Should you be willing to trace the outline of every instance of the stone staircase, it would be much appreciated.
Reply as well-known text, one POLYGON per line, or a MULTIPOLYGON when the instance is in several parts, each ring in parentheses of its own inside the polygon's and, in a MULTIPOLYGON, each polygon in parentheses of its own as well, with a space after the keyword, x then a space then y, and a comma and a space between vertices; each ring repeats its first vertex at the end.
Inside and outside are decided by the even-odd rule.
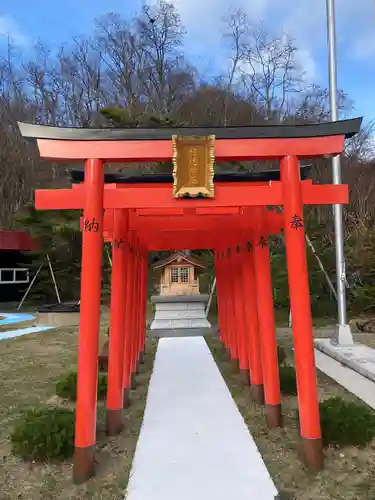
POLYGON ((206 319, 205 309, 208 299, 208 295, 174 296, 163 296, 159 295, 151 297, 151 302, 155 303, 155 315, 150 327, 151 330, 173 330, 211 328, 211 323, 206 319))

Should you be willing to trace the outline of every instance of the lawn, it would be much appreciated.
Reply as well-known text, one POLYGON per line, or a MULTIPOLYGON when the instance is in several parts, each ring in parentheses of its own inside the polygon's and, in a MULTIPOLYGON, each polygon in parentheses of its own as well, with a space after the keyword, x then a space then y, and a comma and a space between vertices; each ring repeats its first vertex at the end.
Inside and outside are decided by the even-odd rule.
MULTIPOLYGON (((282 402, 284 417, 284 428, 270 431, 266 428, 263 408, 252 403, 249 396, 249 389, 243 385, 243 379, 239 373, 234 372, 226 353, 219 339, 209 338, 207 341, 222 374, 240 411, 254 438, 265 463, 273 479, 280 494, 279 500, 375 500, 375 439, 366 449, 359 449, 355 447, 347 447, 343 449, 331 448, 326 450, 325 470, 315 476, 309 474, 298 459, 298 429, 295 417, 295 411, 297 407, 297 397, 283 396, 282 402)), ((360 402, 357 398, 322 373, 318 372, 319 397, 321 400, 333 396, 339 396, 352 401, 360 402)), ((284 346, 288 353, 288 357, 292 362, 293 356, 289 329, 285 329, 280 332, 279 344, 284 346)), ((326 329, 322 332, 317 332, 318 336, 327 336, 330 329, 326 329)))
MULTIPOLYGON (((12 340, 0 342, 0 354, 2 361, 0 369, 0 500, 50 500, 62 498, 68 500, 123 500, 137 439, 141 425, 156 346, 154 342, 149 344, 145 361, 136 380, 136 388, 132 393, 132 406, 124 413, 126 421, 124 433, 114 439, 106 437, 104 431, 105 403, 99 403, 98 416, 97 476, 85 485, 77 487, 71 483, 72 469, 70 460, 64 463, 43 465, 25 463, 12 455, 9 440, 13 424, 20 411, 27 406, 52 405, 66 404, 55 395, 55 382, 59 376, 75 368, 77 348, 77 327, 53 330, 12 340)), ((280 493, 280 500, 324 500, 333 499, 356 500, 375 500, 375 441, 363 451, 353 447, 342 449, 329 449, 326 453, 326 469, 316 476, 309 475, 297 458, 298 430, 295 419, 296 397, 283 397, 283 407, 285 426, 282 430, 269 431, 264 424, 263 408, 253 404, 239 374, 234 372, 218 339, 209 337, 208 342, 220 369, 251 432, 280 493)), ((321 399, 336 395, 358 402, 355 397, 322 373, 318 373, 319 395, 321 399)), ((292 361, 291 330, 285 327, 278 330, 279 343, 285 346, 292 361)), ((105 341, 109 318, 108 311, 103 311, 101 329, 101 343, 105 341)), ((332 335, 332 327, 320 328, 316 333, 319 338, 332 335)), ((356 334, 355 340, 371 344, 372 335, 356 334)), ((19 327, 21 325, 9 325, 8 329, 19 327)), ((326 324, 317 320, 316 325, 326 324)))
MULTIPOLYGON (((51 500, 61 498, 65 500, 123 500, 133 456, 143 416, 149 380, 151 374, 156 346, 155 342, 149 343, 144 363, 136 380, 136 389, 131 393, 132 405, 125 412, 125 429, 119 437, 109 438, 104 434, 105 410, 105 403, 99 403, 98 412, 98 433, 96 477, 84 485, 76 488, 71 482, 72 470, 71 460, 63 463, 44 465, 25 463, 11 454, 9 438, 14 423, 22 409, 29 406, 54 405, 65 404, 55 394, 55 382, 59 376, 75 368, 77 349, 77 327, 68 328, 64 327, 54 330, 0 342, 0 355, 2 361, 0 367, 0 500, 51 500)), ((108 313, 103 313, 101 328, 101 343, 107 338, 105 332, 108 326, 108 313)))

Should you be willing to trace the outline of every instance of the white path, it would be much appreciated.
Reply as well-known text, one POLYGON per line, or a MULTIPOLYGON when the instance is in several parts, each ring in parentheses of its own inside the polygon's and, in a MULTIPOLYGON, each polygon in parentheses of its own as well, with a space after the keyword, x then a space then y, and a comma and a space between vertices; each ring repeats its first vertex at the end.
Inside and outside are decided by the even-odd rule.
POLYGON ((0 332, 0 340, 6 340, 22 336, 49 330, 56 328, 53 326, 47 326, 39 325, 37 326, 29 327, 20 329, 12 330, 5 332, 0 332))
POLYGON ((0 325, 14 324, 15 323, 34 320, 35 316, 35 315, 23 313, 4 313, 0 312, 0 316, 4 318, 5 319, 0 319, 0 325))
POLYGON ((144 419, 136 450, 126 496, 126 500, 272 500, 277 496, 277 491, 244 421, 220 373, 203 337, 163 338, 159 343, 149 389, 144 419))
MULTIPOLYGON (((53 329, 55 328, 54 326, 40 325, 34 325, 34 326, 23 328, 0 332, 0 340, 7 340, 25 335, 36 333, 53 329)), ((4 326, 9 324, 13 324, 20 323, 33 320, 36 316, 34 315, 22 313, 1 313, 0 311, 0 316, 5 319, 0 320, 0 326, 4 326)))
POLYGON ((375 383, 349 367, 343 365, 334 359, 318 350, 319 349, 315 349, 315 362, 318 369, 333 379, 339 384, 365 402, 366 404, 375 409, 375 383))

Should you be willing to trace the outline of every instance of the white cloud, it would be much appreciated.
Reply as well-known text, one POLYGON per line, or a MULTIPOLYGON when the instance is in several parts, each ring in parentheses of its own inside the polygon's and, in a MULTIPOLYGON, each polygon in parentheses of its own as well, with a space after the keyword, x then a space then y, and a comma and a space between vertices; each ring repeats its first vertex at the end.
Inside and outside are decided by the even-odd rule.
MULTIPOLYGON (((268 29, 277 33, 284 31, 293 37, 299 49, 298 58, 306 73, 306 78, 310 80, 326 74, 326 65, 322 66, 317 62, 327 50, 327 13, 325 0, 230 0, 168 0, 176 6, 187 29, 189 41, 192 45, 194 53, 207 54, 211 53, 210 59, 218 60, 220 56, 221 20, 223 15, 227 13, 229 9, 243 8, 253 21, 263 20, 268 29)), ((336 0, 335 4, 336 18, 336 32, 338 44, 338 51, 347 58, 355 60, 368 59, 375 56, 375 8, 373 0, 336 0)), ((222 59, 226 59, 224 52, 222 59)))
MULTIPOLYGON (((337 0, 335 4, 335 12, 337 47, 340 52, 345 58, 358 59, 364 59, 375 55, 375 5, 373 0, 337 0)), ((288 0, 280 0, 279 5, 280 12, 284 11, 283 20, 283 28, 295 37, 300 45, 313 51, 321 49, 326 50, 327 44, 327 18, 326 1, 314 2, 313 8, 311 0, 294 0, 293 4, 288 0)))
POLYGON ((296 59, 298 63, 304 71, 305 75, 305 80, 310 83, 314 81, 317 75, 317 65, 312 53, 312 52, 307 49, 299 49, 296 54, 296 59))
MULTIPOLYGON (((291 10, 290 0, 280 0, 275 4, 275 0, 232 0, 230 4, 227 0, 167 0, 175 5, 187 30, 188 38, 187 48, 191 47, 194 53, 205 60, 208 65, 214 61, 216 66, 222 67, 221 59, 227 62, 227 54, 222 44, 223 18, 230 11, 234 11, 240 8, 247 12, 250 20, 255 23, 264 20, 267 28, 273 29, 280 34, 280 28, 295 36, 295 31, 289 29, 292 25, 282 21, 288 18, 291 10)), ((306 79, 312 80, 316 73, 316 66, 313 55, 309 48, 308 44, 301 44, 297 56, 298 61, 305 71, 306 79)), ((301 14, 298 9, 294 10, 296 21, 300 17, 306 16, 306 12, 303 8, 306 0, 293 0, 300 3, 301 14)), ((310 32, 316 32, 315 26, 310 32)))
POLYGON ((211 25, 211 20, 215 20, 220 19, 222 15, 226 13, 231 9, 243 8, 251 16, 255 19, 262 18, 267 8, 269 0, 235 0, 230 3, 226 0, 166 0, 170 3, 174 4, 177 8, 184 22, 189 24, 194 24, 202 30, 202 26, 207 22, 211 25))
POLYGON ((5 39, 9 39, 17 45, 26 45, 28 42, 28 37, 23 34, 18 26, 16 22, 13 18, 5 16, 0 16, 0 42, 5 39))

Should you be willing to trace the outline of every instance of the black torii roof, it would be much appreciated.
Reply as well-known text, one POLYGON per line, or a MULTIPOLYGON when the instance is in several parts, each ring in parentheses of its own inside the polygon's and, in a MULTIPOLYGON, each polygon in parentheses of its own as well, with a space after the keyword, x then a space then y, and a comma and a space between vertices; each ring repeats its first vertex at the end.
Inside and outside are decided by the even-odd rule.
MULTIPOLYGON (((280 170, 278 169, 271 170, 250 172, 239 172, 215 173, 214 178, 214 182, 261 182, 276 181, 280 180, 280 170)), ((150 183, 173 183, 173 178, 172 174, 162 174, 154 173, 135 176, 127 176, 126 174, 118 173, 105 173, 104 178, 105 183, 127 184, 150 183)), ((80 183, 84 181, 84 169, 67 169, 67 172, 72 183, 80 183)), ((311 165, 300 166, 301 180, 304 180, 310 178, 311 170, 311 165)))
POLYGON ((312 124, 291 125, 289 124, 222 127, 195 127, 125 128, 103 128, 99 129, 89 128, 70 128, 39 125, 17 122, 22 136, 29 140, 41 139, 56 140, 82 141, 155 140, 170 140, 173 135, 200 136, 215 135, 216 139, 276 139, 320 137, 327 136, 344 135, 347 139, 357 134, 361 126, 362 118, 312 124))

